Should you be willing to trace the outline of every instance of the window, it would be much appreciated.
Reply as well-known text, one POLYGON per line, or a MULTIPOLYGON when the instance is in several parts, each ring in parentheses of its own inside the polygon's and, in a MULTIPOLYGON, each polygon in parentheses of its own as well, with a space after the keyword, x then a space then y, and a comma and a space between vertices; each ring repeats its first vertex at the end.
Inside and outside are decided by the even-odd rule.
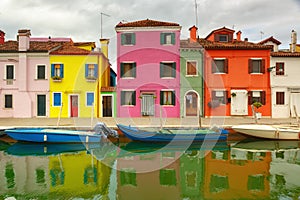
POLYGON ((173 169, 161 169, 159 174, 160 182, 161 185, 176 186, 177 182, 176 175, 176 171, 173 169))
POLYGON ((280 62, 276 63, 276 75, 284 75, 284 63, 283 62, 280 62))
POLYGON ((53 106, 61 106, 61 93, 53 93, 53 106))
POLYGON ((94 92, 87 92, 86 95, 86 105, 89 106, 93 106, 94 102, 94 92))
POLYGON ((160 105, 171 105, 175 106, 175 93, 172 89, 172 91, 161 91, 160 94, 160 105))
POLYGON ((249 99, 248 100, 249 105, 253 104, 255 102, 259 102, 263 104, 264 106, 266 103, 266 92, 264 91, 249 91, 248 94, 249 99))
POLYGON ((13 108, 13 100, 12 95, 5 95, 5 108, 13 108))
POLYGON ((232 42, 233 36, 232 34, 214 34, 214 40, 217 42, 232 42))
POLYGON ((212 73, 228 73, 228 59, 223 59, 223 58, 221 59, 215 58, 212 63, 212 73))
POLYGON ((86 64, 85 67, 85 78, 88 79, 92 79, 94 80, 98 78, 98 65, 96 64, 86 64))
POLYGON ((254 73, 265 73, 265 60, 263 59, 249 59, 248 63, 249 61, 248 68, 249 74, 254 73))
POLYGON ((161 45, 174 45, 175 43, 175 33, 161 33, 160 37, 160 41, 161 45))
POLYGON ((187 62, 186 75, 191 76, 197 76, 197 62, 195 61, 189 61, 187 62))
POLYGON ((121 73, 121 77, 124 78, 135 78, 136 76, 136 63, 132 62, 131 63, 127 63, 123 62, 125 63, 121 63, 120 69, 121 73))
POLYGON ((121 35, 121 45, 135 45, 135 33, 124 33, 122 34, 121 35))
POLYGON ((285 97, 284 99, 285 93, 283 92, 276 92, 276 105, 284 105, 285 103, 285 97))
POLYGON ((260 174, 256 175, 249 175, 248 177, 248 181, 247 186, 248 190, 253 190, 264 191, 264 184, 265 186, 264 182, 265 178, 264 175, 260 174))
POLYGON ((228 35, 219 35, 219 41, 222 42, 228 42, 228 35))
POLYGON ((60 79, 64 77, 64 65, 62 64, 51 64, 51 77, 54 79, 60 79))
POLYGON ((212 193, 221 192, 221 191, 228 190, 229 188, 229 183, 228 176, 224 176, 216 174, 212 174, 210 178, 210 182, 209 186, 211 194, 212 193))
POLYGON ((218 101, 222 104, 226 104, 227 102, 227 97, 228 99, 227 92, 228 91, 212 91, 212 100, 214 101, 218 101))
POLYGON ((163 78, 175 78, 176 76, 176 63, 174 62, 161 62, 160 65, 160 77, 163 78))
POLYGON ((14 65, 6 65, 6 79, 10 79, 8 80, 14 79, 14 65))
POLYGON ((44 65, 38 65, 37 68, 37 79, 44 79, 42 80, 46 79, 46 66, 44 65))
POLYGON ((124 169, 122 170, 121 170, 120 174, 120 178, 121 186, 128 185, 130 185, 137 186, 136 177, 136 173, 135 169, 124 169))
POLYGON ((136 92, 134 91, 121 91, 121 105, 135 105, 136 103, 136 92))

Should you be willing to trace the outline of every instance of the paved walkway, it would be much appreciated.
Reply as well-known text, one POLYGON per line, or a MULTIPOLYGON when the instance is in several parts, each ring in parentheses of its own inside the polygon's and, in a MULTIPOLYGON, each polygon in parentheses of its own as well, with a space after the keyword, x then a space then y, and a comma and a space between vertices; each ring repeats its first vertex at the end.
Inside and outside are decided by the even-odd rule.
MULTIPOLYGON (((199 120, 197 117, 185 118, 172 118, 164 119, 148 117, 144 117, 142 118, 99 118, 95 119, 85 118, 61 118, 60 120, 56 118, 0 118, 0 127, 54 127, 58 126, 63 127, 93 127, 96 122, 100 121, 106 123, 110 127, 115 128, 118 123, 127 125, 140 126, 140 127, 147 126, 158 127, 162 125, 164 127, 199 127, 199 120)), ((201 118, 201 125, 204 127, 218 126, 219 127, 230 127, 234 125, 243 124, 254 124, 255 120, 250 117, 228 117, 224 118, 220 117, 215 117, 213 118, 201 118)), ((258 124, 296 124, 296 118, 279 119, 267 118, 263 118, 258 120, 258 124)))

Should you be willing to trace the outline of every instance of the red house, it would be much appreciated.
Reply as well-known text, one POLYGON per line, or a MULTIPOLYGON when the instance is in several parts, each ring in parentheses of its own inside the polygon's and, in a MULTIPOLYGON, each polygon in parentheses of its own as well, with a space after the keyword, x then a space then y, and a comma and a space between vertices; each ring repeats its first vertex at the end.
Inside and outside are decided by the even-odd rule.
POLYGON ((236 32, 236 38, 234 38, 235 31, 224 27, 213 31, 204 39, 199 39, 199 42, 203 47, 205 51, 204 66, 204 81, 205 89, 204 108, 206 117, 215 116, 250 116, 253 114, 251 106, 254 102, 259 102, 263 105, 257 110, 264 116, 271 116, 271 106, 270 81, 268 69, 270 66, 270 58, 271 46, 263 45, 249 42, 247 38, 241 41, 241 31, 236 32))

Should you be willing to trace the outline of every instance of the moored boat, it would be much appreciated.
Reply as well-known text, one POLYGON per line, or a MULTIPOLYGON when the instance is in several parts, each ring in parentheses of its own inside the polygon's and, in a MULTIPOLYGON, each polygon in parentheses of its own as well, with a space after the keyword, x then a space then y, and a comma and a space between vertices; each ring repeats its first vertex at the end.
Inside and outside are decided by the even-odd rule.
POLYGON ((300 129, 296 127, 285 127, 281 126, 265 125, 254 124, 252 125, 240 125, 232 126, 232 129, 237 132, 250 136, 267 139, 282 140, 299 140, 300 138, 300 129))
POLYGON ((71 130, 64 129, 46 128, 22 128, 8 129, 4 132, 10 137, 18 141, 33 142, 46 143, 44 142, 51 143, 81 143, 100 142, 103 137, 112 136, 117 136, 116 131, 110 129, 103 123, 97 123, 93 131, 71 130))
POLYGON ((185 129, 179 128, 175 129, 166 129, 166 128, 159 130, 151 129, 153 130, 140 129, 136 127, 127 126, 125 125, 117 124, 119 129, 125 136, 134 141, 151 142, 192 142, 197 142, 207 140, 226 140, 228 135, 228 131, 223 129, 214 129, 216 130, 208 129, 185 129))

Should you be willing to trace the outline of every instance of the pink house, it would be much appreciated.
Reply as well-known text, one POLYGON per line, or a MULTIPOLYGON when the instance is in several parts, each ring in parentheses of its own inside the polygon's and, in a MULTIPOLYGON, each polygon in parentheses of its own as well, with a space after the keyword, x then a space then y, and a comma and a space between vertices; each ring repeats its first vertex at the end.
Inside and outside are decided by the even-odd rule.
POLYGON ((126 23, 119 23, 115 28, 117 35, 117 72, 118 76, 117 81, 117 117, 140 117, 144 116, 165 117, 180 117, 180 54, 179 50, 180 46, 180 34, 181 26, 176 23, 163 22, 146 19, 144 20, 126 23))
POLYGON ((2 77, 0 80, 0 117, 13 117, 17 118, 40 117, 45 117, 49 116, 49 76, 50 72, 49 61, 49 52, 61 46, 60 42, 50 42, 31 41, 30 38, 31 35, 30 30, 18 30, 18 41, 5 41, 5 33, 0 30, 0 77, 2 77))

